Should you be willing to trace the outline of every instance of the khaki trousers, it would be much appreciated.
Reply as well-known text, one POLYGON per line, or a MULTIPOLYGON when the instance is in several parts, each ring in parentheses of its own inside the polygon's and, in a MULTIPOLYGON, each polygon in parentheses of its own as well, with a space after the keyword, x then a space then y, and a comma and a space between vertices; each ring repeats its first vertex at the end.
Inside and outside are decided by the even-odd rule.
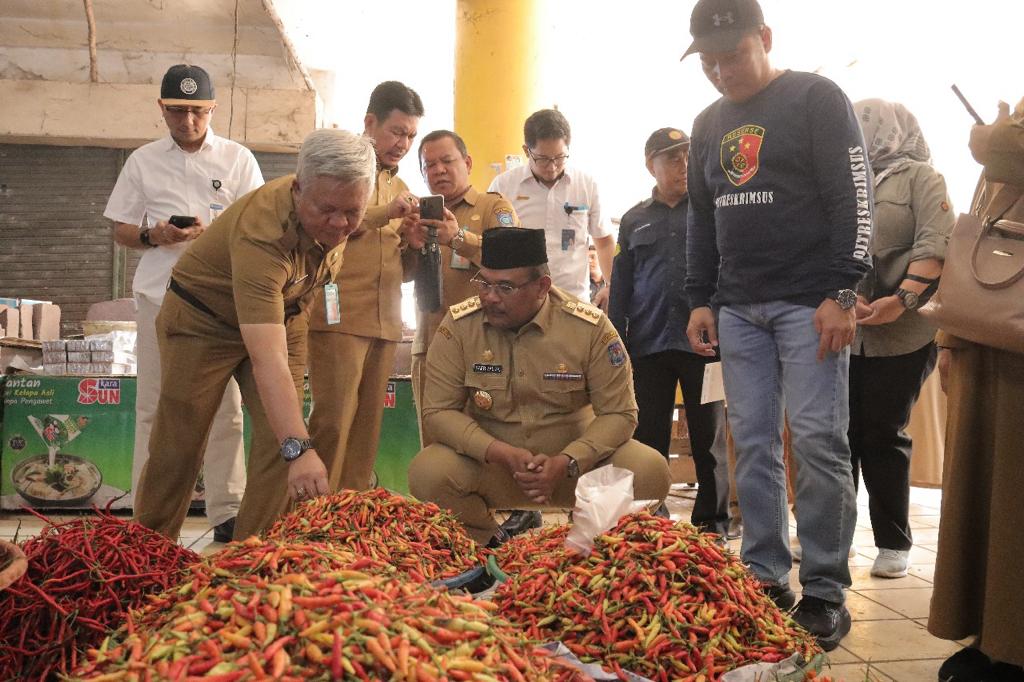
POLYGON ((310 434, 315 447, 327 466, 330 488, 335 491, 345 488, 361 490, 370 486, 379 444, 387 384, 394 366, 397 343, 386 340, 335 332, 309 331, 309 368, 313 408, 309 422, 310 434))
MULTIPOLYGON (((252 365, 238 329, 225 324, 186 303, 169 291, 156 322, 163 380, 149 443, 149 458, 142 471, 134 515, 140 523, 176 541, 201 467, 208 436, 229 379, 235 377, 250 416, 252 436, 245 490, 235 524, 235 538, 244 538, 265 530, 290 506, 287 488, 288 464, 280 457, 278 439, 270 428, 255 381, 252 365)), ((306 359, 307 316, 298 315, 287 322, 288 363, 294 385, 297 405, 301 410, 303 375, 306 359)))
MULTIPOLYGON (((203 460, 206 515, 211 525, 215 526, 236 516, 244 493, 246 479, 241 395, 236 380, 230 379, 213 421, 203 460)), ((156 319, 161 306, 151 299, 137 294, 137 372, 135 437, 132 476, 132 491, 137 490, 143 468, 149 456, 149 442, 151 430, 161 390, 161 369, 156 327, 156 319)))
MULTIPOLYGON (((479 543, 486 543, 496 532, 498 526, 490 509, 524 509, 571 508, 575 506, 575 479, 566 479, 558 485, 549 505, 540 505, 527 498, 508 470, 500 465, 483 463, 436 442, 422 450, 410 464, 409 475, 410 492, 418 499, 435 503, 450 510, 465 526, 469 534, 479 543)), ((658 451, 630 438, 598 466, 613 465, 634 472, 634 498, 664 500, 669 491, 671 481, 667 462, 658 451)))
POLYGON ((411 360, 411 379, 413 395, 421 444, 421 448, 425 448, 433 443, 434 439, 425 433, 422 417, 422 405, 424 386, 426 367, 426 353, 412 355, 411 360))

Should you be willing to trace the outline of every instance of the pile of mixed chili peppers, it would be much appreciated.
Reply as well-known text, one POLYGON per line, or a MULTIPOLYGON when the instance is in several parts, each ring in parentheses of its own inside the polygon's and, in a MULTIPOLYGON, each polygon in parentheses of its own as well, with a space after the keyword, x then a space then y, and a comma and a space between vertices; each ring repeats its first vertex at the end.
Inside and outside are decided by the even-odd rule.
POLYGON ((180 582, 185 568, 199 560, 198 555, 138 524, 99 511, 94 515, 55 524, 38 514, 46 523, 39 535, 24 542, 22 548, 28 560, 28 569, 23 576, 0 593, 0 679, 47 679, 72 670, 80 659, 80 652, 99 643, 106 635, 124 622, 129 609, 141 607, 147 595, 160 592, 180 582))
POLYGON ((206 585, 168 609, 154 603, 142 614, 152 627, 137 629, 133 613, 126 628, 88 653, 90 659, 71 679, 120 680, 164 679, 169 680, 212 679, 224 681, 271 678, 278 680, 327 679, 437 681, 442 680, 523 681, 527 680, 580 681, 590 678, 533 648, 514 627, 494 615, 495 605, 431 588, 425 584, 348 569, 311 576, 287 573, 269 579, 257 574, 206 585))
POLYGON ((480 548, 465 532, 461 524, 448 512, 431 503, 423 503, 380 488, 366 491, 346 490, 336 494, 322 496, 298 505, 295 510, 278 520, 267 532, 268 539, 292 542, 322 542, 349 549, 357 554, 389 563, 419 582, 432 581, 456 576, 481 564, 480 548))
POLYGON ((523 627, 528 638, 543 641, 561 641, 584 662, 596 662, 622 676, 624 670, 656 680, 718 680, 723 673, 749 663, 782 661, 797 652, 808 662, 820 651, 813 639, 762 593, 756 580, 732 553, 723 553, 708 535, 701 535, 694 527, 643 513, 624 516, 612 530, 596 538, 590 555, 581 557, 553 544, 557 531, 537 533, 516 541, 524 544, 509 552, 514 571, 494 596, 503 616, 523 627))

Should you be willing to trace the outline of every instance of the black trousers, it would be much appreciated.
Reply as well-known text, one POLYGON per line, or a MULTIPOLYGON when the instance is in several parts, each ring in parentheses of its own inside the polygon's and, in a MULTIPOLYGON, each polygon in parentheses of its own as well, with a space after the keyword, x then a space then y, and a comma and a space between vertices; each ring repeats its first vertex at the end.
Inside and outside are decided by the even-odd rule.
POLYGON ((729 489, 724 402, 700 404, 704 367, 715 360, 684 351, 669 350, 633 359, 635 392, 639 410, 635 439, 657 450, 668 460, 677 382, 681 386, 698 483, 697 497, 690 521, 703 531, 726 535, 729 522, 729 489))
POLYGON ((913 544, 909 522, 909 496, 912 441, 905 431, 921 388, 936 364, 936 348, 932 342, 920 349, 908 354, 886 357, 851 356, 849 389, 850 393, 850 419, 848 433, 851 451, 854 479, 858 481, 858 470, 862 473, 869 496, 869 510, 876 547, 897 550, 909 550, 913 544))

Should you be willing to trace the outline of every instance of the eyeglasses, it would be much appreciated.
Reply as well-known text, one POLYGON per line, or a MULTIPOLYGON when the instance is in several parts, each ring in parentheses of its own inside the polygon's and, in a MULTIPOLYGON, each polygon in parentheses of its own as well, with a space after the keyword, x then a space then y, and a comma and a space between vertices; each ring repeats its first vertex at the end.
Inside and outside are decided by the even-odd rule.
POLYGON ((201 118, 209 115, 212 111, 214 107, 200 107, 178 106, 164 106, 164 110, 168 113, 177 116, 184 116, 191 114, 197 118, 201 118))
POLYGON ((566 154, 554 157, 542 156, 535 155, 531 150, 527 153, 533 161, 539 165, 546 166, 559 166, 564 164, 570 155, 566 154))
POLYGON ((503 298, 510 296, 540 278, 535 277, 519 285, 513 285, 506 282, 491 283, 481 278, 478 273, 469 281, 476 286, 480 294, 483 295, 490 292, 494 292, 503 298))

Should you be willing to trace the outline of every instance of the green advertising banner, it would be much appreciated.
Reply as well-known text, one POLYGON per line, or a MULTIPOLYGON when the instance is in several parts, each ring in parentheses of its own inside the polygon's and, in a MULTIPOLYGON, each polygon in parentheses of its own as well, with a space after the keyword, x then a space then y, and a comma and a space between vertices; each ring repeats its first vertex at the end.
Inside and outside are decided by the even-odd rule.
MULTIPOLYGON (((46 508, 88 508, 93 505, 104 506, 111 500, 122 496, 130 488, 134 438, 135 377, 47 377, 19 375, 7 377, 4 387, 2 453, 0 457, 0 506, 6 510, 27 506, 46 508)), ((129 507, 128 500, 124 499, 113 508, 129 507)))
MULTIPOLYGON (((103 507, 112 499, 122 498, 111 506, 115 509, 131 508, 130 496, 124 496, 130 487, 134 449, 135 377, 60 377, 25 375, 0 376, 4 407, 0 420, 0 509, 18 509, 22 507, 88 509, 94 505, 103 507)), ((406 494, 408 465, 419 449, 419 435, 410 379, 402 377, 389 380, 375 471, 378 485, 406 494)), ((311 407, 307 380, 304 414, 308 418, 311 407)), ((247 413, 244 425, 247 453, 250 429, 247 413)), ((203 487, 201 479, 194 500, 201 504, 203 487)))

